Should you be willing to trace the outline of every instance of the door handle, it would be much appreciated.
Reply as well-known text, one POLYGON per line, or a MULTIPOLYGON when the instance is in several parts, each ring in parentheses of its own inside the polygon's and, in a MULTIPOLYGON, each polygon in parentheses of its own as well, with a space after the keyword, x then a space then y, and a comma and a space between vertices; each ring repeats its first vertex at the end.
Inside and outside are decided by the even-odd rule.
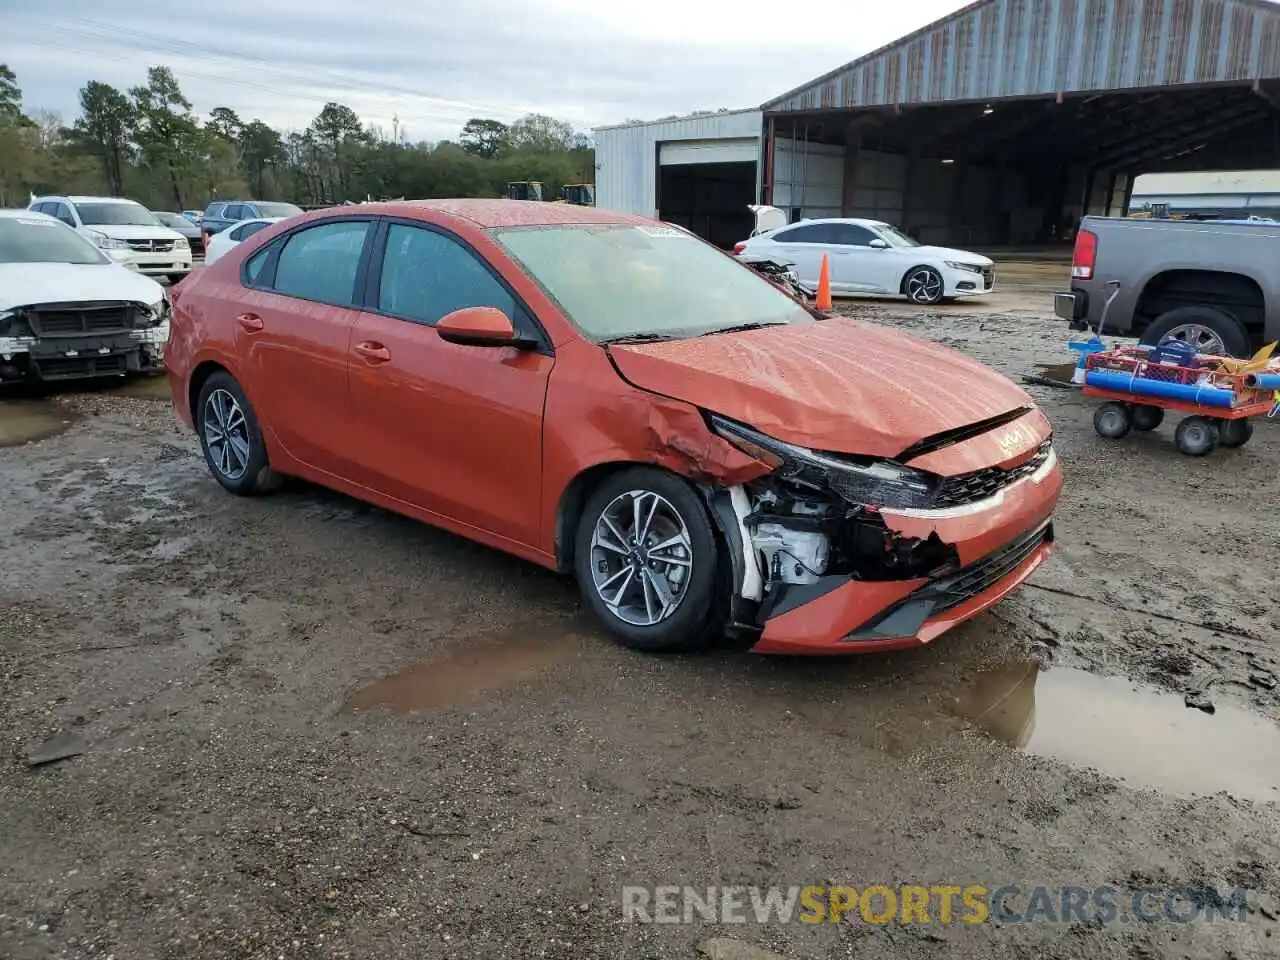
POLYGON ((372 342, 361 342, 354 347, 354 351, 368 362, 373 363, 380 363, 389 361, 391 357, 389 350, 380 343, 372 342))
POLYGON ((248 332, 254 332, 261 331, 264 326, 263 320, 258 315, 250 313, 246 313, 239 315, 236 319, 240 326, 248 332))

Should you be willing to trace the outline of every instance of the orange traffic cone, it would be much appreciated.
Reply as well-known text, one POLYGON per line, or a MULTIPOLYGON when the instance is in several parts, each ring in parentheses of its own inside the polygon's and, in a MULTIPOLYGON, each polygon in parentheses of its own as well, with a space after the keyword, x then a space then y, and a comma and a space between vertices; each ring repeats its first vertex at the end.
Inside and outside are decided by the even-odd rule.
POLYGON ((822 259, 816 296, 816 309, 823 311, 831 311, 833 307, 830 276, 828 255, 824 254, 822 259))

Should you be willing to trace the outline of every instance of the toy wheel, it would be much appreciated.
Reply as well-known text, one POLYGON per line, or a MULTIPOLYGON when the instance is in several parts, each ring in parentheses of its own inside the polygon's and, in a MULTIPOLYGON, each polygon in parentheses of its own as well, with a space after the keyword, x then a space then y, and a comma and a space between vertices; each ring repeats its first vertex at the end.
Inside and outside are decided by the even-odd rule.
POLYGON ((1128 434, 1132 425, 1132 418, 1129 408, 1124 404, 1117 402, 1108 402, 1103 404, 1097 409, 1093 418, 1095 429, 1100 436, 1109 439, 1119 439, 1128 434))
POLYGON ((1219 430, 1219 443, 1224 447, 1233 448, 1242 446, 1249 441, 1253 434, 1253 424, 1247 419, 1242 418, 1238 419, 1221 420, 1218 426, 1219 430))
POLYGON ((1156 429, 1162 422, 1164 417, 1164 412, 1163 408, 1142 404, 1133 406, 1132 415, 1132 427, 1139 431, 1148 431, 1156 429))
POLYGON ((1188 456, 1206 456, 1219 444, 1219 426, 1213 419, 1200 416, 1190 416, 1181 421, 1176 429, 1175 442, 1179 451, 1188 456))

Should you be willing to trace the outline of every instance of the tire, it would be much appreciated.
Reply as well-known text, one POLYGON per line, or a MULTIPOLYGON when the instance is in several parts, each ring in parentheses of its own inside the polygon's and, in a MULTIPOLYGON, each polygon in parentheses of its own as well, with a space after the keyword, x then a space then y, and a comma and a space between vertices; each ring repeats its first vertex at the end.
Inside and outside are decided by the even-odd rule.
POLYGON ((935 306, 942 301, 945 291, 945 284, 939 272, 932 267, 920 266, 909 271, 904 278, 901 290, 913 304, 935 306))
POLYGON ((1153 346, 1170 333, 1179 334, 1178 339, 1184 339, 1196 345, 1201 352, 1208 353, 1225 352, 1228 356, 1247 357, 1251 355, 1249 336, 1241 323, 1232 315, 1218 308, 1209 306, 1188 306, 1167 311, 1155 319, 1143 332, 1140 343, 1153 346))
POLYGON ((1128 434, 1133 424, 1130 409, 1124 404, 1117 402, 1107 402, 1098 407, 1094 414, 1093 421, 1096 432, 1101 436, 1107 439, 1120 439, 1128 434))
POLYGON ((720 599, 722 554, 706 508, 694 490, 682 479, 652 467, 628 469, 609 477, 588 497, 575 536, 575 570, 583 603, 622 645, 644 652, 688 652, 708 646, 722 636, 726 625, 725 606, 720 599), (636 525, 632 519, 638 498, 642 517, 651 517, 648 543, 670 542, 681 535, 684 542, 659 550, 658 566, 641 564, 642 554, 624 554, 636 525), (664 613, 660 610, 663 587, 675 605, 664 613), (607 513, 622 541, 601 520, 607 513), (662 556, 682 560, 686 565, 660 563, 662 556), (606 535, 597 537, 598 526, 606 535), (613 594, 608 602, 603 594, 613 594))
POLYGON ((1184 419, 1178 424, 1175 435, 1175 442, 1180 452, 1186 455, 1199 457, 1207 455, 1215 449, 1219 442, 1219 427, 1215 420, 1200 416, 1192 416, 1184 419))
POLYGON ((208 467, 216 480, 229 492, 243 497, 269 492, 279 486, 279 478, 270 467, 260 427, 251 405, 237 381, 227 371, 218 371, 209 376, 202 386, 194 413, 197 431, 208 467), (239 438, 242 443, 220 444, 214 439, 221 433, 224 437, 228 431, 218 426, 218 419, 231 421, 231 435, 239 438), (239 409, 242 418, 237 422, 229 402, 239 409))
POLYGON ((1132 428, 1139 431, 1151 431, 1160 426, 1164 418, 1164 412, 1162 408, 1144 404, 1137 404, 1132 407, 1131 414, 1132 428))
POLYGON ((1253 434, 1253 423, 1244 417, 1239 419, 1226 419, 1220 420, 1218 425, 1219 433, 1219 444, 1224 447, 1231 448, 1241 447, 1249 441, 1253 434))

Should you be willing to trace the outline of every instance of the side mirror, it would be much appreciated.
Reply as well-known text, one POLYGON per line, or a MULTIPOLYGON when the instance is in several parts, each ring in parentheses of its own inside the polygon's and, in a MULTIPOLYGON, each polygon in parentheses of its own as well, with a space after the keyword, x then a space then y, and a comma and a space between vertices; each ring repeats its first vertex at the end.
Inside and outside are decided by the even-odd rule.
POLYGON ((499 309, 489 306, 477 306, 460 309, 447 314, 437 323, 435 328, 439 336, 445 341, 462 345, 481 346, 513 346, 526 350, 535 344, 518 337, 511 319, 499 309))
POLYGON ((889 245, 884 239, 876 238, 869 241, 868 246, 872 249, 887 249, 889 245))

